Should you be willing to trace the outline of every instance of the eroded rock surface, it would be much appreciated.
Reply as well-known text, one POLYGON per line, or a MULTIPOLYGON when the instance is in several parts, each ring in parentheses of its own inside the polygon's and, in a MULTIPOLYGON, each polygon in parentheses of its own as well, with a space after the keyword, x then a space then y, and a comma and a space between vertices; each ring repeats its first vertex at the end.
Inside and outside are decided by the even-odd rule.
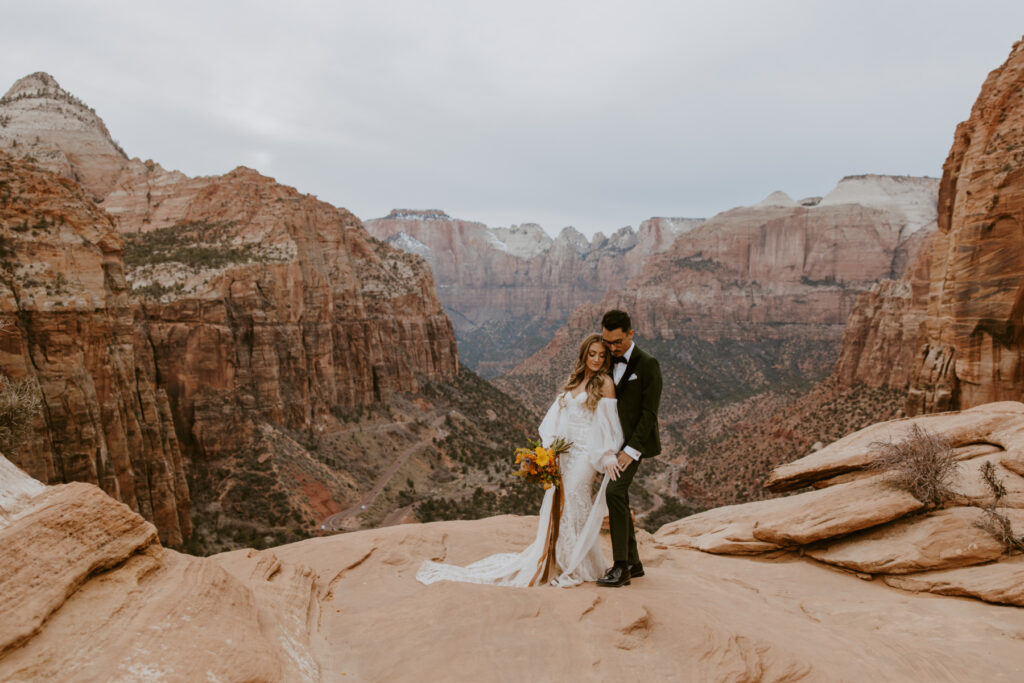
POLYGON ((877 424, 848 436, 797 461, 776 468, 766 485, 782 491, 821 485, 817 489, 779 498, 710 510, 662 526, 654 540, 669 547, 691 548, 720 554, 772 556, 771 551, 787 547, 823 563, 871 577, 881 577, 890 585, 911 590, 970 596, 1002 603, 1024 605, 1012 581, 1021 574, 1017 546, 1004 535, 1004 526, 1018 542, 1024 542, 1024 477, 1015 470, 1024 455, 1024 403, 998 402, 959 412, 928 415, 877 424), (927 505, 896 484, 891 472, 871 468, 877 454, 871 443, 904 440, 915 426, 945 436, 952 444, 951 457, 958 463, 947 483, 949 493, 944 503, 927 505), (986 478, 986 470, 1002 490, 997 494, 986 478))
POLYGON ((553 330, 562 324, 578 304, 600 301, 607 290, 620 287, 631 277, 640 273, 646 258, 669 248, 676 236, 690 231, 701 225, 705 219, 653 218, 642 222, 637 230, 627 226, 608 236, 599 233, 590 240, 574 228, 565 227, 554 240, 538 225, 528 224, 507 227, 490 227, 482 223, 453 218, 439 210, 394 210, 389 216, 365 221, 369 233, 402 250, 422 256, 430 266, 437 282, 439 299, 451 317, 467 363, 487 377, 507 371, 546 342, 553 330))
POLYGON ((414 577, 425 558, 463 564, 497 552, 517 551, 533 540, 537 518, 502 516, 482 520, 404 525, 313 539, 260 552, 243 550, 200 559, 160 548, 151 525, 89 484, 43 487, 0 458, 0 462, 0 566, 4 571, 0 605, 0 678, 16 681, 58 677, 78 680, 147 679, 246 681, 425 680, 728 680, 1018 680, 1024 672, 1024 653, 1017 611, 978 600, 948 600, 916 595, 922 588, 1004 602, 1017 601, 1020 565, 1012 560, 998 577, 984 564, 975 576, 922 572, 901 577, 917 581, 910 590, 894 591, 881 582, 867 582, 795 554, 777 551, 755 558, 714 555, 675 545, 668 527, 656 536, 639 533, 646 576, 619 590, 598 587, 514 589, 444 582, 424 587, 414 577), (28 548, 46 541, 46 550, 19 572, 28 548))
POLYGON ((327 513, 343 508, 357 487, 345 467, 325 465, 339 453, 312 455, 307 450, 328 441, 366 407, 385 405, 394 394, 417 392, 427 382, 453 380, 459 369, 453 328, 437 299, 430 270, 420 258, 389 247, 370 236, 353 215, 243 167, 222 176, 195 178, 123 155, 94 111, 40 72, 19 81, 0 102, 0 151, 10 151, 0 170, 0 233, 3 271, 0 306, 14 332, 0 335, 0 372, 15 379, 37 378, 44 394, 45 414, 35 427, 38 437, 10 457, 43 482, 92 481, 154 522, 165 544, 180 548, 193 532, 193 512, 204 516, 197 526, 219 525, 222 517, 254 534, 308 535, 327 513), (290 476, 267 473, 270 452, 288 465, 290 476))
POLYGON ((927 317, 917 344, 919 363, 912 377, 908 413, 965 408, 1003 399, 1019 400, 1024 393, 1020 369, 1024 355, 1020 334, 1021 285, 1024 280, 1024 250, 1022 246, 1024 222, 1024 41, 1017 42, 1004 64, 989 74, 967 121, 958 125, 940 185, 938 226, 933 249, 927 317))
POLYGON ((0 333, 0 368, 9 378, 34 380, 41 388, 43 413, 35 423, 37 438, 26 439, 11 459, 35 477, 46 482, 84 481, 96 484, 155 523, 164 542, 175 546, 192 532, 191 503, 181 453, 165 388, 158 383, 151 346, 140 342, 123 267, 123 243, 109 216, 95 206, 78 185, 28 162, 0 154, 0 314, 8 328, 0 333))
POLYGON ((81 483, 44 487, 21 472, 0 455, 0 678, 6 681, 53 680, 134 680, 307 681, 327 678, 311 640, 319 610, 316 579, 310 570, 278 560, 272 553, 244 553, 235 564, 238 579, 214 560, 193 557, 160 547, 154 526, 91 484, 81 483))

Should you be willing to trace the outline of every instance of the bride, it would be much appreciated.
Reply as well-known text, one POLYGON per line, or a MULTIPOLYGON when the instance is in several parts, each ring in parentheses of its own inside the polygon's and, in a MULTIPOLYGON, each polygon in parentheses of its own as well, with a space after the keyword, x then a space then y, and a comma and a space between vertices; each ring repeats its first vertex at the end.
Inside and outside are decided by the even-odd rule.
POLYGON ((617 477, 616 454, 623 443, 610 367, 610 353, 599 334, 591 334, 583 340, 573 369, 563 389, 549 409, 538 430, 544 447, 560 436, 574 444, 569 451, 561 455, 560 464, 564 505, 555 527, 557 535, 553 557, 549 549, 553 510, 557 506, 555 486, 545 492, 539 515, 540 519, 534 541, 521 552, 492 555, 464 567, 424 561, 415 577, 424 584, 445 580, 509 586, 534 586, 543 582, 543 577, 551 576, 551 585, 568 587, 599 579, 607 567, 598 542, 601 525, 606 512, 605 490, 609 480, 617 477), (603 471, 605 475, 597 495, 591 498, 593 479, 603 471))

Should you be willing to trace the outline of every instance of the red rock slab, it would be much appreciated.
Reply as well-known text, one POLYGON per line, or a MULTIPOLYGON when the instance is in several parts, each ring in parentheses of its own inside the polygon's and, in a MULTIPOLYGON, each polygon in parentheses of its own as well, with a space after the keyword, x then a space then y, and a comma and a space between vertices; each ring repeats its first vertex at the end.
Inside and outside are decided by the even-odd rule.
POLYGON ((755 539, 783 546, 802 545, 850 533, 889 522, 921 508, 923 504, 907 492, 893 486, 886 477, 881 475, 872 478, 841 484, 780 499, 785 502, 762 518, 751 532, 755 539))
POLYGON ((464 564, 494 553, 521 550, 536 534, 536 518, 501 516, 478 520, 395 526, 313 539, 273 549, 278 558, 312 567, 329 590, 323 595, 321 635, 330 648, 324 678, 333 681, 639 681, 1019 681, 1024 673, 1024 640, 1020 640, 1020 614, 976 600, 954 600, 893 590, 879 581, 867 582, 790 553, 769 562, 759 557, 729 557, 680 548, 658 548, 645 539, 638 539, 647 575, 620 589, 606 589, 589 582, 569 590, 550 587, 523 589, 443 582, 423 587, 414 576, 424 558, 464 564))
POLYGON ((1004 553, 1005 547, 990 534, 977 526, 984 514, 977 508, 957 507, 900 519, 893 523, 858 533, 821 547, 806 549, 806 554, 820 561, 856 571, 874 574, 902 574, 975 565, 995 560, 1004 553))
POLYGON ((1024 476, 1024 449, 1008 453, 1004 453, 1000 460, 1000 464, 1007 469, 1019 475, 1024 476))
POLYGON ((993 603, 1024 606, 1024 554, 1011 557, 1006 557, 997 562, 975 566, 883 577, 886 584, 908 591, 933 593, 945 595, 973 597, 993 603))
POLYGON ((286 680, 321 680, 322 673, 319 659, 316 655, 312 635, 316 633, 320 609, 318 595, 320 587, 315 573, 305 565, 282 562, 272 550, 258 551, 250 549, 210 557, 209 561, 218 563, 252 591, 259 617, 258 622, 261 633, 272 644, 288 644, 278 648, 278 658, 286 680))
POLYGON ((209 558, 198 558, 163 549, 153 544, 115 568, 92 577, 55 612, 33 638, 0 656, 0 680, 153 681, 320 681, 317 675, 303 676, 284 666, 284 650, 302 651, 301 640, 263 632, 263 615, 252 592, 209 558))
POLYGON ((982 469, 986 462, 992 462, 997 479, 1002 483, 1006 493, 1000 504, 1007 507, 1024 509, 1024 477, 1004 466, 1007 461, 1005 454, 996 453, 960 463, 953 476, 950 486, 954 493, 954 500, 957 504, 964 505, 989 506, 993 501, 993 494, 991 488, 983 478, 982 469))
POLYGON ((756 554, 778 549, 780 545, 754 538, 753 531, 760 521, 784 508, 788 505, 785 498, 781 498, 716 508, 663 525, 655 534, 655 542, 674 548, 690 548, 710 553, 743 555, 756 554))
POLYGON ((115 566, 156 540, 156 528, 125 505, 112 499, 95 486, 78 482, 52 487, 32 500, 32 505, 0 530, 0 653, 31 637, 49 616, 95 572, 115 566))
POLYGON ((985 405, 957 413, 945 413, 897 420, 876 424, 849 435, 807 456, 774 469, 764 485, 772 491, 789 491, 809 485, 816 481, 833 477, 864 468, 872 462, 871 443, 902 439, 914 424, 947 437, 954 447, 985 443, 990 443, 1007 449, 1018 444, 1024 449, 1024 405, 1013 400, 985 405))

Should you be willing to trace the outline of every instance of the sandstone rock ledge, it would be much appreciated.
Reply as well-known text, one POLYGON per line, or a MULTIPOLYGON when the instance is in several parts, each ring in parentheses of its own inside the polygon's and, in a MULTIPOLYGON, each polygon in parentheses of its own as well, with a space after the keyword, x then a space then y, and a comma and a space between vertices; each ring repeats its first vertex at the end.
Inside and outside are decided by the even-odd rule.
POLYGON ((311 643, 312 627, 317 617, 316 578, 310 570, 281 563, 272 553, 250 551, 234 563, 235 577, 214 560, 189 556, 161 548, 153 525, 91 484, 80 483, 43 487, 0 456, 0 681, 68 680, 83 681, 195 680, 220 681, 318 680, 323 674, 311 643))
MULTIPOLYGON (((533 537, 535 518, 504 516, 481 520, 404 525, 313 539, 261 552, 243 550, 200 559, 160 548, 150 524, 86 483, 45 488, 0 458, 0 679, 291 681, 558 681, 569 680, 780 681, 861 680, 884 681, 1017 681, 1024 677, 1024 636, 1020 608, 983 601, 1016 602, 1021 596, 1003 585, 1022 576, 1018 558, 993 563, 988 545, 975 554, 981 564, 964 568, 965 553, 954 551, 952 569, 941 569, 945 553, 926 546, 901 568, 915 571, 872 582, 781 547, 795 535, 779 520, 790 520, 795 529, 837 529, 812 509, 802 528, 794 501, 810 494, 813 508, 830 489, 853 505, 850 489, 867 494, 875 483, 842 484, 783 499, 725 508, 682 520, 640 538, 647 574, 627 588, 515 589, 448 583, 422 586, 413 577, 424 558, 463 564, 490 554, 522 548, 533 537), (737 557, 694 550, 705 535, 740 553, 763 553, 756 557, 737 557), (759 539, 755 532, 775 512, 775 543, 759 539)), ((864 553, 843 545, 826 551, 843 558, 872 556, 893 564, 869 530, 864 553)), ((964 527, 961 512, 922 517, 947 537, 964 527)), ((876 530, 895 514, 914 519, 898 505, 875 519, 876 530)), ((895 526, 906 544, 924 534, 895 526)), ((1003 411, 1024 421, 1024 412, 1003 411)))
POLYGON ((1008 522, 1016 538, 1024 535, 1024 403, 1009 401, 982 405, 962 412, 932 415, 875 424, 798 460, 775 468, 765 486, 781 492, 808 486, 817 488, 793 496, 716 509, 663 526, 655 537, 665 545, 714 553, 754 555, 768 551, 792 550, 826 564, 860 574, 863 578, 881 577, 886 584, 907 590, 973 597, 993 603, 1024 606, 1024 591, 1021 587, 1021 556, 985 528, 986 508, 997 504, 996 512, 1008 522), (944 508, 922 511, 923 505, 906 492, 895 487, 887 474, 872 470, 872 442, 902 439, 914 424, 947 437, 958 465, 950 486, 952 496, 944 508), (998 501, 983 476, 984 466, 989 465, 1005 491, 998 501))

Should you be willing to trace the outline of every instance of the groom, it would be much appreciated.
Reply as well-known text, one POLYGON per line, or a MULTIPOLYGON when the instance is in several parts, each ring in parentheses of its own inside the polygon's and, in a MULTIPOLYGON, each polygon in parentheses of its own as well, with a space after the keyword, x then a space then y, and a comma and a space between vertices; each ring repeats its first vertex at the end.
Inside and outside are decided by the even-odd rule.
POLYGON ((628 494, 629 488, 642 458, 657 456, 661 451, 657 417, 662 387, 662 380, 658 361, 632 343, 634 334, 629 315, 621 310, 611 310, 604 314, 602 321, 602 337, 611 349, 619 419, 621 424, 625 443, 617 455, 617 464, 608 471, 611 479, 606 491, 614 564, 597 583, 602 586, 617 587, 630 584, 631 579, 643 576, 644 570, 639 558, 628 494))

